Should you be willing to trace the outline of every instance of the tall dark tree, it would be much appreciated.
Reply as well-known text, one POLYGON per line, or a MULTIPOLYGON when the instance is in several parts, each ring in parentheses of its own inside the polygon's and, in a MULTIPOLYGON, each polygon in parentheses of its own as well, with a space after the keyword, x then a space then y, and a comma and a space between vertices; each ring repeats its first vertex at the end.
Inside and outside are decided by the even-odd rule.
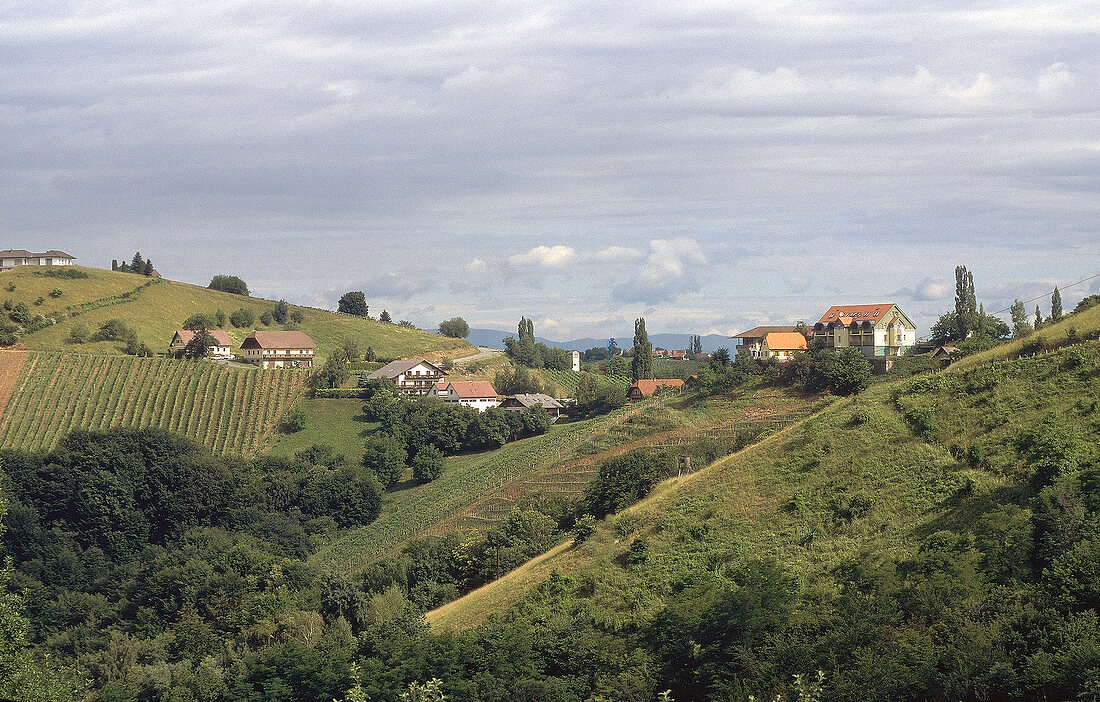
POLYGON ((956 266, 955 270, 956 284, 955 309, 955 320, 957 328, 958 339, 966 338, 968 334, 977 327, 977 305, 972 272, 969 272, 965 266, 956 266))
POLYGON ((1016 299, 1010 309, 1013 330, 1013 336, 1017 338, 1026 336, 1032 329, 1028 319, 1027 312, 1023 302, 1016 299))
POLYGON ((289 304, 281 298, 276 304, 272 311, 272 317, 274 321, 280 324, 286 323, 289 315, 289 304))
POLYGON ((147 259, 144 266, 142 270, 143 274, 147 277, 151 277, 155 271, 151 259, 147 259))
POLYGON ((521 317, 518 326, 518 340, 509 337, 504 340, 506 351, 518 364, 529 367, 536 368, 543 366, 541 355, 535 341, 533 321, 525 317, 521 317))
POLYGON ((144 274, 145 262, 140 253, 136 251, 130 265, 130 272, 140 274, 144 274))
POLYGON ((1042 324, 1043 320, 1040 309, 1038 305, 1036 305, 1035 310, 1035 317, 1034 326, 1037 330, 1042 324))
POLYGON ((691 335, 689 342, 688 354, 692 356, 697 355, 702 353, 701 337, 698 335, 691 335))
POLYGON ((183 351, 184 358, 202 358, 211 355, 212 351, 212 347, 216 345, 216 341, 204 326, 198 330, 192 338, 186 345, 183 351))
POLYGON ((392 323, 392 318, 390 314, 384 308, 379 317, 380 322, 388 323, 392 323))
POLYGON ((1055 287, 1051 299, 1051 320, 1057 322, 1064 316, 1061 297, 1060 293, 1057 287, 1055 287))
POLYGON ((349 291, 342 295, 338 303, 338 312, 367 318, 369 309, 365 299, 365 294, 361 291, 349 291))
POLYGON ((653 348, 646 330, 644 317, 635 320, 634 353, 631 365, 632 376, 635 381, 652 378, 652 358, 653 348))

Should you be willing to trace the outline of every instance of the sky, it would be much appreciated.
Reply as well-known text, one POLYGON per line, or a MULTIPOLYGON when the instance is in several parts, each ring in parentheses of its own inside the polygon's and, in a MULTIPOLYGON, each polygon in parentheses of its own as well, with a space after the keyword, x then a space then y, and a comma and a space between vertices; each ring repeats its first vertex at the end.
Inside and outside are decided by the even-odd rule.
POLYGON ((1100 271, 1100 4, 1092 0, 1004 3, 930 0, 926 2, 467 2, 101 0, 77 2, 6 0, 0 4, 0 248, 60 249, 97 268, 142 252, 165 277, 205 285, 214 274, 239 275, 256 295, 331 309, 344 291, 363 290, 371 309, 428 328, 457 315, 474 327, 512 329, 523 315, 547 338, 630 336, 637 316, 654 332, 733 334, 756 325, 815 321, 833 304, 895 302, 926 332, 938 315, 953 308, 955 265, 972 270, 978 298, 991 313, 1037 296, 1046 315, 1051 287, 1059 284, 1066 307, 1100 289, 1100 277, 1068 287, 1100 271))

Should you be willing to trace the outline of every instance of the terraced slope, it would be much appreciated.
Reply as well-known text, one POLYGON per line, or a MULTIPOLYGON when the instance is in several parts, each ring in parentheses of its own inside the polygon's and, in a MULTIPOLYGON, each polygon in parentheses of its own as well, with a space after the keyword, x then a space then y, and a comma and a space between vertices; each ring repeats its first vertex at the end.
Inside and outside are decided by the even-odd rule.
POLYGON ((211 362, 64 353, 30 352, 0 420, 0 448, 34 450, 53 448, 61 437, 77 429, 99 429, 116 426, 165 428, 189 436, 218 453, 249 456, 255 453, 277 426, 284 412, 303 391, 307 372, 290 368, 276 372, 223 366, 211 362))

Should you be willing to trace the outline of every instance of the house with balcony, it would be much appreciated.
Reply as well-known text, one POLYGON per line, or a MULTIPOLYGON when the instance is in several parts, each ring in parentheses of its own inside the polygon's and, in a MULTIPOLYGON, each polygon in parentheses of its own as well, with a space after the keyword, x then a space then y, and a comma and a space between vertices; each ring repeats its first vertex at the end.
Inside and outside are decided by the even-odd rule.
POLYGON ((266 369, 290 367, 299 368, 312 368, 316 345, 312 339, 302 331, 255 331, 246 338, 241 346, 241 355, 244 362, 252 363, 266 369))
POLYGON ((367 376, 367 380, 389 379, 393 381, 398 392, 405 395, 420 396, 427 395, 434 384, 444 380, 446 373, 434 364, 421 359, 396 360, 371 373, 367 376))
POLYGON ((758 326, 731 337, 737 342, 735 353, 746 353, 752 358, 762 358, 765 337, 771 333, 779 333, 783 334, 796 332, 796 326, 758 326))
POLYGON ((893 302, 880 304, 840 305, 831 307, 813 327, 813 340, 821 342, 827 349, 857 348, 866 356, 872 358, 892 357, 909 353, 916 344, 916 326, 893 302))

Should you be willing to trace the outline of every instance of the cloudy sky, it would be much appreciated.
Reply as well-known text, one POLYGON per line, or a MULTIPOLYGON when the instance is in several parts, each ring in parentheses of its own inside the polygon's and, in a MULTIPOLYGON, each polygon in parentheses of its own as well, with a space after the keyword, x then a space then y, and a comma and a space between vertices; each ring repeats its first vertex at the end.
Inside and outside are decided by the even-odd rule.
MULTIPOLYGON (((140 249, 166 277, 202 284, 219 272, 240 275, 258 295, 329 308, 347 290, 364 290, 370 306, 427 327, 459 314, 476 327, 512 328, 522 314, 533 318, 540 336, 628 336, 638 315, 652 332, 732 333, 758 324, 816 320, 830 304, 895 301, 925 328, 953 304, 953 266, 964 263, 973 271, 979 298, 991 312, 1100 272, 1100 4, 1092 0, 1008 3, 930 2, 461 2, 355 1, 6 0, 0 4, 0 248, 64 249, 87 265, 103 267, 140 249)), ((1100 287, 1099 278, 1062 291, 1068 306, 1100 287)))

